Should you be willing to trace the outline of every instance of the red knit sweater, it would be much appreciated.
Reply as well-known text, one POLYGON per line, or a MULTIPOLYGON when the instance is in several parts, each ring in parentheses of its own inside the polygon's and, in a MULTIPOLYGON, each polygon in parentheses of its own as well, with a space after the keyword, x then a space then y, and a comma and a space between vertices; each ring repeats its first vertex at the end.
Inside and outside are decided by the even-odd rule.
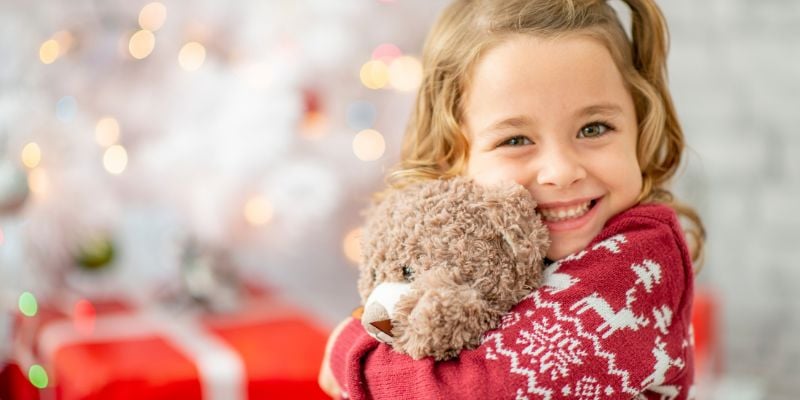
POLYGON ((676 216, 670 208, 660 205, 644 205, 632 208, 612 218, 594 241, 583 250, 552 264, 547 268, 544 286, 524 299, 503 318, 501 327, 486 333, 478 349, 463 351, 457 359, 435 363, 431 358, 416 361, 371 338, 356 320, 347 325, 334 344, 330 366, 346 397, 361 399, 683 399, 693 397, 693 354, 690 326, 693 274, 691 260, 676 216))

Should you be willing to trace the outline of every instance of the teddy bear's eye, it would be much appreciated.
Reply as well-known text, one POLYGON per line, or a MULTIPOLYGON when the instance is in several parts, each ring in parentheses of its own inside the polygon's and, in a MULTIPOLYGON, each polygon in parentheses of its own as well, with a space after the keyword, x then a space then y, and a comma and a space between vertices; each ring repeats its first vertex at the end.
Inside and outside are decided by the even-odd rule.
POLYGON ((406 281, 412 281, 413 279, 413 268, 404 265, 402 269, 403 277, 406 281))

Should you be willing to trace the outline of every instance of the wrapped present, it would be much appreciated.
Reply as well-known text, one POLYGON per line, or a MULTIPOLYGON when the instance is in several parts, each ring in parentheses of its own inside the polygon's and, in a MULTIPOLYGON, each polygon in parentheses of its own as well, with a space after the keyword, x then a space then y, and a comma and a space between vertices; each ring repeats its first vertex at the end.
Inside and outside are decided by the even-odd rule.
POLYGON ((0 384, 0 398, 77 400, 154 399, 190 399, 225 400, 283 398, 327 398, 317 386, 317 376, 328 332, 300 310, 267 294, 263 293, 250 299, 235 313, 209 314, 196 311, 179 313, 162 307, 134 305, 110 301, 91 303, 83 299, 64 311, 44 302, 35 317, 17 316, 14 329, 14 363, 5 368, 0 384), (32 378, 25 376, 36 365, 45 375, 45 382, 34 382, 44 388, 31 390, 32 378))

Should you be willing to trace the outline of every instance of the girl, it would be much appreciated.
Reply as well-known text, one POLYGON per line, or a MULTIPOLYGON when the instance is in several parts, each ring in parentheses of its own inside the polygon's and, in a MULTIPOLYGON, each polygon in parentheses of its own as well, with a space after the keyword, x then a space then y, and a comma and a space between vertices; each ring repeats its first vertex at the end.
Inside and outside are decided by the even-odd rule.
POLYGON ((463 351, 458 359, 436 363, 431 359, 413 360, 370 338, 357 322, 346 320, 332 333, 319 381, 328 394, 353 398, 492 398, 545 399, 693 398, 693 354, 689 324, 694 272, 691 261, 698 260, 705 232, 695 211, 676 202, 665 187, 679 165, 685 144, 666 83, 667 32, 663 16, 653 0, 624 0, 632 12, 632 32, 630 40, 612 8, 603 0, 457 0, 442 13, 426 43, 423 56, 425 73, 405 140, 400 168, 389 178, 396 187, 418 180, 465 175, 485 184, 511 179, 527 188, 539 204, 538 209, 551 234, 545 285, 514 307, 503 319, 501 327, 487 333, 478 349, 463 351), (675 214, 692 223, 684 234, 675 214), (692 239, 692 252, 684 240, 685 233, 692 239))

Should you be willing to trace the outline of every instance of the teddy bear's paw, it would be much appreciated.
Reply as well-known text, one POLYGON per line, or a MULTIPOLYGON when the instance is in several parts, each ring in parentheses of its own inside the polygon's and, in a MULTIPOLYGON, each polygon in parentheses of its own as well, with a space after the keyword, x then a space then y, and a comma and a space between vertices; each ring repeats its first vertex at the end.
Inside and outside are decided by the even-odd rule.
POLYGON ((398 335, 395 339, 395 348, 417 359, 430 356, 438 360, 448 359, 457 356, 462 349, 473 348, 479 346, 482 333, 496 326, 503 313, 480 296, 480 292, 466 285, 447 286, 414 292, 398 304, 395 329, 398 335), (413 298, 415 294, 419 296, 416 303, 413 298), (412 308, 404 308, 405 305, 412 305, 412 308))

